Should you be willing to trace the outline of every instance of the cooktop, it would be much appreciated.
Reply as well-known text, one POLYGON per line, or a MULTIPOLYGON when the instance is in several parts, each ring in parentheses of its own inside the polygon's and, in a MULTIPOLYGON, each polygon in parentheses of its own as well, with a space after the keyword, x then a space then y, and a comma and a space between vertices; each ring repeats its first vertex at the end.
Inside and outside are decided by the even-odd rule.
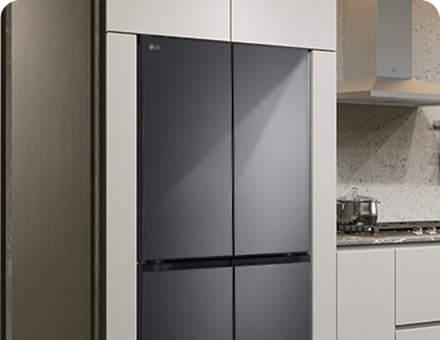
POLYGON ((394 222, 390 222, 378 223, 374 225, 337 225, 337 230, 347 232, 367 232, 374 233, 378 232, 397 231, 409 231, 416 235, 429 234, 433 235, 436 234, 440 234, 440 221, 398 221, 394 222))

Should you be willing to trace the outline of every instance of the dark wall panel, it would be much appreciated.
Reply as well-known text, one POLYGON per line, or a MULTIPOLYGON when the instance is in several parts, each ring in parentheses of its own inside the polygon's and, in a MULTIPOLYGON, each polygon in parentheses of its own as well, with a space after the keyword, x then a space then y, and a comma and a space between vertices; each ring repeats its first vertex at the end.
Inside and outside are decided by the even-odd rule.
POLYGON ((91 258, 90 243, 91 221, 91 140, 90 136, 91 108, 90 87, 91 67, 90 48, 91 44, 90 21, 91 3, 85 0, 35 0, 31 1, 19 1, 13 4, 12 19, 12 194, 13 266, 12 315, 13 319, 12 338, 16 340, 88 340, 91 335, 91 258))

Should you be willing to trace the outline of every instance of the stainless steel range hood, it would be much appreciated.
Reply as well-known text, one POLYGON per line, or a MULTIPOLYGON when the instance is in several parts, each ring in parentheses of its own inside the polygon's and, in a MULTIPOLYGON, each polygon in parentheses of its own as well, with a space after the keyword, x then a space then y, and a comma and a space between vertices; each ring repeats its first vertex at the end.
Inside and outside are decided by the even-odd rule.
POLYGON ((344 0, 344 75, 345 79, 338 82, 338 102, 343 103, 410 106, 440 105, 440 86, 433 84, 412 79, 412 0, 344 0))

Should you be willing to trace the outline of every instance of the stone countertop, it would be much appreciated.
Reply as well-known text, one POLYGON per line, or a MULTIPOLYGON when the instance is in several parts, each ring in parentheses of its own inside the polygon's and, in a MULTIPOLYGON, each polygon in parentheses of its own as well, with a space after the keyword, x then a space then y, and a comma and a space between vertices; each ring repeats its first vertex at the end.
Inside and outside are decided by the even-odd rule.
POLYGON ((424 233, 421 235, 417 235, 409 231, 389 231, 385 232, 380 232, 372 234, 368 233, 353 233, 337 232, 337 247, 352 246, 373 245, 377 245, 413 243, 440 242, 440 234, 434 234, 432 235, 424 233))

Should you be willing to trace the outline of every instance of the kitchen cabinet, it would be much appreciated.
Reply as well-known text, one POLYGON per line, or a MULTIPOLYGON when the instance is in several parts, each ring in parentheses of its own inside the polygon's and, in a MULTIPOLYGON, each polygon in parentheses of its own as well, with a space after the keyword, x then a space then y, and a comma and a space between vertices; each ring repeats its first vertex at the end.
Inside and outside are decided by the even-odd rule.
POLYGON ((309 0, 305 1, 299 0, 232 0, 232 41, 264 44, 289 46, 318 49, 331 50, 336 50, 336 1, 332 0, 309 0))
POLYGON ((337 293, 337 310, 338 340, 390 340, 394 339, 395 326, 394 321, 394 249, 388 250, 350 251, 339 252, 337 258, 337 280, 338 284, 337 293))
POLYGON ((106 0, 106 30, 112 32, 121 32, 137 34, 145 34, 217 40, 229 40, 230 36, 230 0, 174 0, 106 0))
POLYGON ((440 321, 440 291, 438 288, 440 285, 440 247, 429 247, 425 248, 396 249, 396 324, 400 325, 422 323, 427 322, 440 321))
POLYGON ((369 247, 356 250, 338 250, 338 286, 337 290, 338 302, 337 322, 338 326, 338 340, 362 339, 397 340, 425 340, 438 339, 440 335, 440 314, 439 310, 440 296, 438 289, 440 282, 440 245, 427 245, 389 247, 380 249, 369 247))
POLYGON ((436 340, 440 339, 440 327, 437 326, 435 327, 418 328, 412 329, 400 330, 396 331, 396 340, 436 340))
POLYGON ((131 0, 127 1, 117 0, 106 0, 106 31, 131 33, 230 41, 294 47, 336 51, 336 0, 318 0, 208 0, 131 0))

